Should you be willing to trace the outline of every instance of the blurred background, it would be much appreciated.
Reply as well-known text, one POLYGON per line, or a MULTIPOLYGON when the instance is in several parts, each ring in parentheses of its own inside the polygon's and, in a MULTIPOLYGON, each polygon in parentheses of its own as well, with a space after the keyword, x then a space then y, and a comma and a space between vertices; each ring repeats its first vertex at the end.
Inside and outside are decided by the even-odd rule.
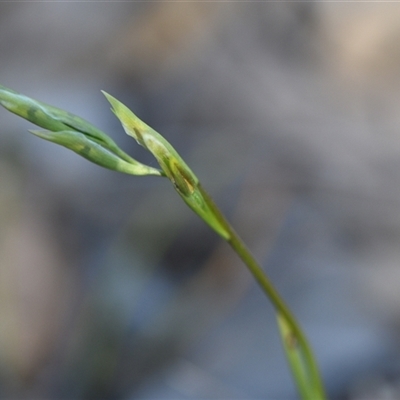
MULTIPOLYGON (((113 137, 124 150, 145 163, 157 163, 123 132, 100 91, 110 92, 166 137, 185 158, 258 259, 301 322, 315 350, 331 399, 400 399, 400 31, 400 3, 318 2, 39 2, 0 2, 0 84, 84 117, 113 137)), ((293 399, 297 398, 279 341, 273 309, 240 261, 224 243, 186 207, 167 180, 151 177, 132 177, 105 170, 60 147, 29 135, 32 124, 0 109, 0 399, 94 399, 293 399)))

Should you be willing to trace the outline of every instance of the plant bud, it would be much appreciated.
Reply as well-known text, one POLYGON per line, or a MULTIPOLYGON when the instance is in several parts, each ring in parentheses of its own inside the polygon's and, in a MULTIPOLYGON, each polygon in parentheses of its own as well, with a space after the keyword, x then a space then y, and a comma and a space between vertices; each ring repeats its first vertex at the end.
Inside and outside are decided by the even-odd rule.
POLYGON ((111 138, 88 122, 82 118, 66 111, 46 104, 33 99, 0 85, 0 104, 8 110, 37 125, 45 129, 44 131, 32 130, 30 132, 42 138, 61 145, 70 149, 89 160, 106 168, 134 175, 163 175, 160 170, 145 165, 135 160, 121 150, 111 138))
POLYGON ((199 185, 199 180, 168 141, 157 132, 142 121, 130 110, 123 104, 107 93, 103 92, 112 107, 112 110, 120 121, 127 134, 131 136, 141 145, 151 152, 157 160, 161 168, 173 184, 176 190, 189 207, 220 235, 225 239, 229 238, 230 234, 210 206, 209 202, 203 195, 199 185))

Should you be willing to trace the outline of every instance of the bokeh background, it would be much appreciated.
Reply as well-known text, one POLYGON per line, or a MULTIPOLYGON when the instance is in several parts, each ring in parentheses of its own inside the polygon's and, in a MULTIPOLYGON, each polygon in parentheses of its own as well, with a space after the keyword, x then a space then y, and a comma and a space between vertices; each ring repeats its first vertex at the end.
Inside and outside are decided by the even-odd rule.
MULTIPOLYGON (((119 145, 136 158, 155 165, 155 161, 124 133, 99 90, 103 89, 120 99, 176 146, 247 243, 300 320, 316 352, 331 399, 400 399, 400 3, 322 2, 55 2, 0 2, 0 84, 78 114, 109 133, 119 145)), ((190 212, 165 179, 132 177, 101 169, 63 148, 29 135, 29 122, 0 109, 0 398, 45 400, 216 399, 296 399, 276 328, 273 310, 240 261, 223 242, 190 212)))

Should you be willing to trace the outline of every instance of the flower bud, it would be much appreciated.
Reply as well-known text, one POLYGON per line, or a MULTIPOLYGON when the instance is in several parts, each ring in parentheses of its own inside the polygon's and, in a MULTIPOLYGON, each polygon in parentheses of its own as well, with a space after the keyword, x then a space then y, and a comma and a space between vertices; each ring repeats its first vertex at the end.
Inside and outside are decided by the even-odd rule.
POLYGON ((64 146, 93 162, 106 168, 134 175, 162 175, 162 172, 157 169, 145 165, 135 160, 121 150, 111 138, 88 122, 86 120, 66 111, 46 104, 33 99, 0 85, 0 104, 8 110, 37 125, 45 129, 44 131, 32 130, 30 132, 42 138, 64 146))
POLYGON ((82 133, 75 131, 60 131, 56 132, 39 130, 29 130, 29 132, 43 139, 59 144, 71 150, 90 161, 105 168, 124 173, 135 175, 160 175, 160 171, 142 164, 133 159, 132 158, 130 163, 122 159, 105 147, 90 139, 82 133))

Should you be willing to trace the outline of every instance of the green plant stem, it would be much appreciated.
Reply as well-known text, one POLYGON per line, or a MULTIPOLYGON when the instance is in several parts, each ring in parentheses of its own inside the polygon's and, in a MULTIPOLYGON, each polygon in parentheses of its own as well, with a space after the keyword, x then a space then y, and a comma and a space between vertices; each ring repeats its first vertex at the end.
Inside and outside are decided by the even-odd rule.
POLYGON ((288 361, 300 395, 305 400, 324 400, 326 397, 316 360, 307 339, 295 317, 290 310, 247 247, 229 223, 206 191, 199 184, 199 188, 206 202, 223 227, 229 232, 229 238, 226 240, 242 260, 272 303, 277 313, 278 325, 288 361))
POLYGON ((45 129, 45 131, 30 131, 35 135, 67 147, 93 162, 110 169, 135 175, 156 175, 168 177, 174 185, 176 190, 190 208, 222 237, 226 240, 246 265, 275 308, 279 330, 288 362, 301 397, 305 400, 324 400, 326 397, 316 361, 305 335, 288 307, 251 253, 207 193, 198 182, 197 178, 175 150, 163 137, 139 119, 125 106, 116 99, 104 92, 111 104, 112 109, 122 124, 126 132, 152 153, 160 164, 162 171, 142 164, 133 159, 117 147, 113 140, 81 118, 62 110, 26 97, 0 85, 0 104, 10 111, 45 129))

